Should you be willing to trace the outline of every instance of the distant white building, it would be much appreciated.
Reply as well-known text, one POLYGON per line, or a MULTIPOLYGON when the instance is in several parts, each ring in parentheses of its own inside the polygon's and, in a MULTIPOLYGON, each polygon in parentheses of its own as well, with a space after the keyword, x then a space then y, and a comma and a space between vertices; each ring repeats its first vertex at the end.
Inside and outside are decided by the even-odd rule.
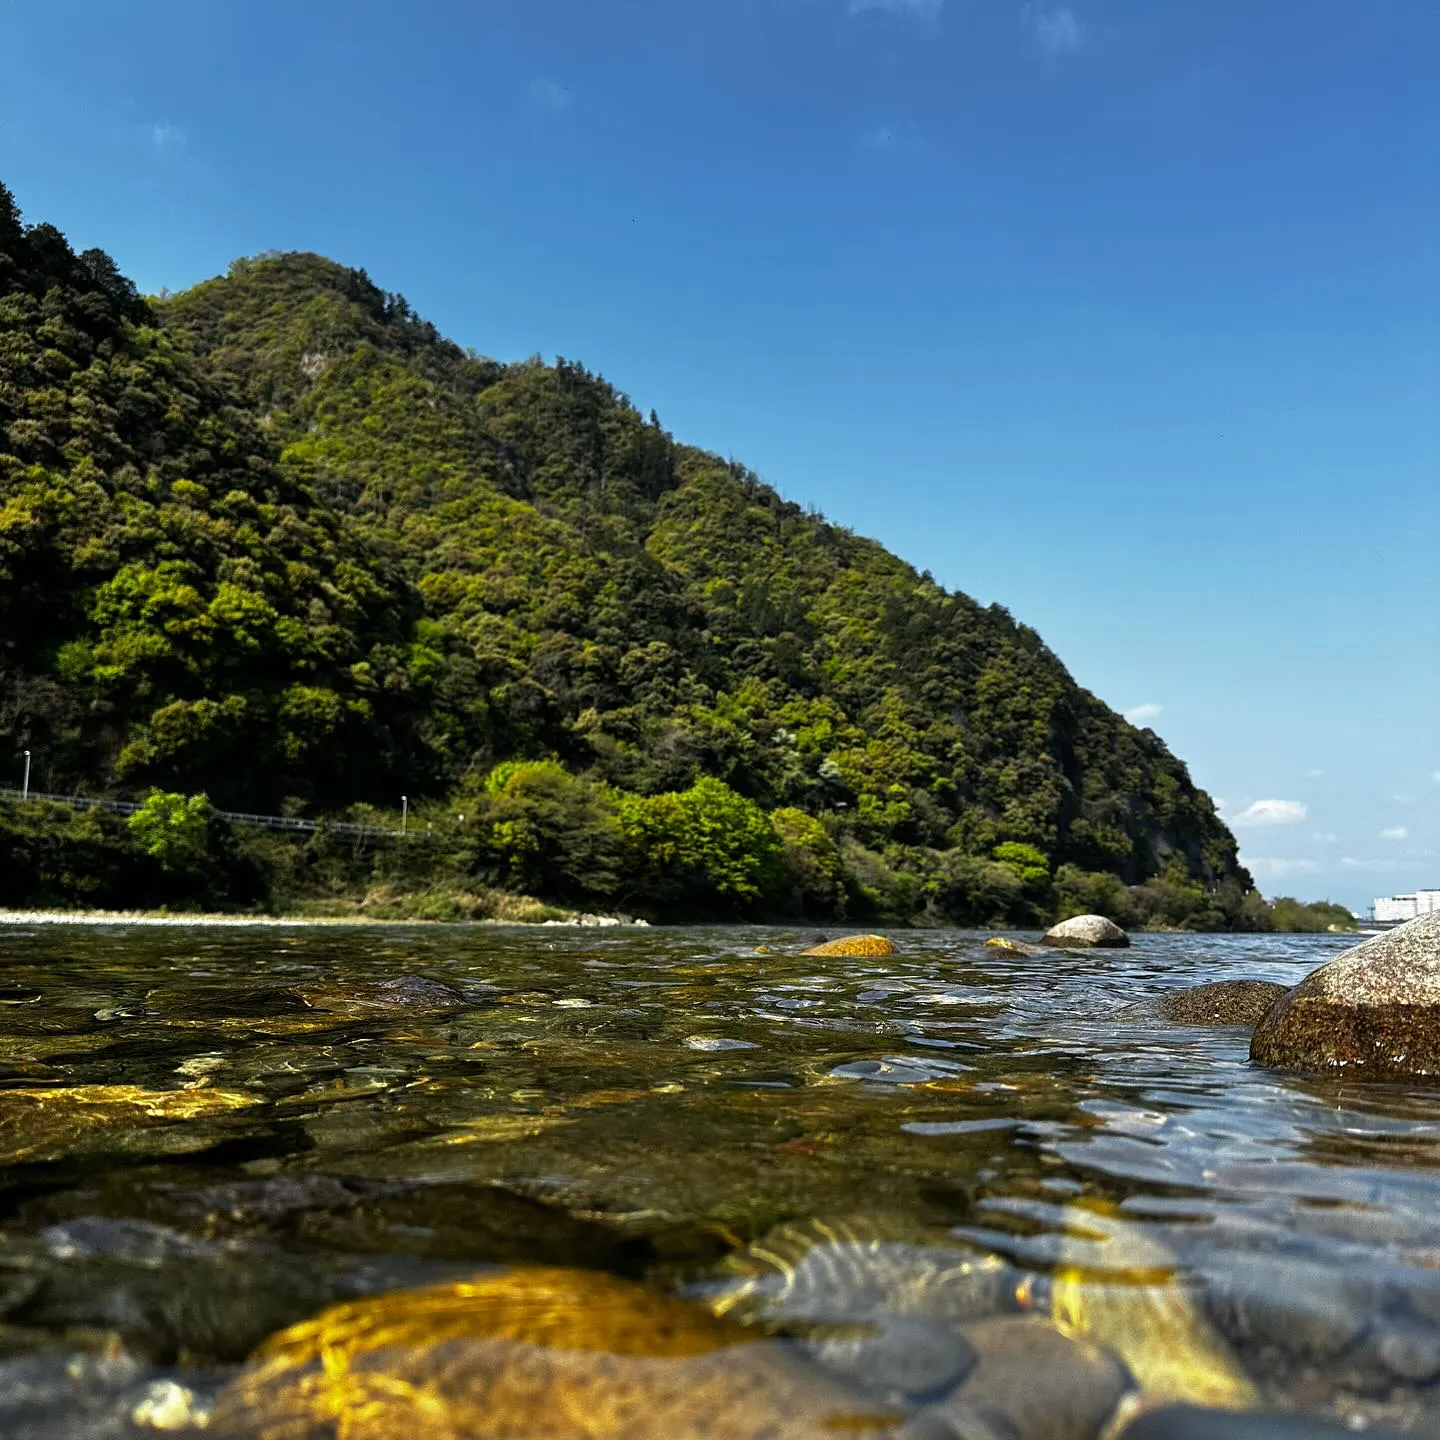
POLYGON ((1422 915, 1440 912, 1440 889, 1423 889, 1416 892, 1375 899, 1373 906, 1373 915, 1376 922, 1398 923, 1412 920, 1422 915))

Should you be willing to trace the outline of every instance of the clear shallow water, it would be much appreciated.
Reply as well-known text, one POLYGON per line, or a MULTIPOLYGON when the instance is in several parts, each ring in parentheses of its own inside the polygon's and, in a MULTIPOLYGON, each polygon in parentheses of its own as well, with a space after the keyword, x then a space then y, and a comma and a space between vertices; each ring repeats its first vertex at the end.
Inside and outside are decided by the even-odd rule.
POLYGON ((81 1400, 40 1394, 47 1356, 108 1353, 130 1387, 182 1372, 200 1391, 267 1335, 334 1300, 469 1273, 477 1264, 519 1260, 592 1266, 701 1294, 774 1225, 814 1216, 866 1221, 903 1244, 948 1246, 1006 1258, 1040 1309, 1054 1268, 1076 1256, 1077 1215, 1099 1209, 1144 1246, 1160 1245, 1270 1404, 1431 1431, 1440 1415, 1440 1091, 1280 1075, 1249 1066, 1247 1031, 1180 1027, 1150 1017, 1145 1002, 1187 985, 1240 976, 1291 983, 1353 942, 1348 937, 1137 936, 1132 950, 1014 960, 983 949, 983 936, 945 931, 897 935, 902 955, 879 960, 802 957, 809 934, 755 929, 612 931, 435 928, 122 930, 43 927, 0 937, 0 1361, 0 1403, 30 1384, 35 1414, 62 1416, 81 1400), (377 981, 419 974, 458 988, 468 1005, 441 1013, 385 1013, 289 988, 377 981), (136 1097, 175 1090, 193 1099, 194 1115, 136 1097), (106 1108, 86 1086, 136 1087, 106 1108))

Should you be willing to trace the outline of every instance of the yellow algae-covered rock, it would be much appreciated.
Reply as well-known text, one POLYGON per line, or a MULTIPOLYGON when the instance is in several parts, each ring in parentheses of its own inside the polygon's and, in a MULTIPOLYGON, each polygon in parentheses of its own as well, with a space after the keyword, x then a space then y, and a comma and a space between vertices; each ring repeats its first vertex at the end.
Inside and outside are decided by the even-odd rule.
POLYGON ((260 1104, 262 1096, 204 1088, 156 1091, 129 1085, 89 1085, 0 1091, 0 1165, 59 1159, 92 1134, 106 1130, 121 1130, 223 1114, 260 1104))
POLYGON ((808 948, 800 953, 812 956, 878 957, 890 956, 898 953, 894 944, 886 937, 870 934, 863 934, 836 938, 808 948))
POLYGON ((1193 1288, 1178 1272, 1178 1259, 1164 1246, 1135 1225, 1097 1207, 1073 1205, 1065 1210, 1069 1231, 1060 1262, 1050 1278, 1049 1307, 1053 1320, 1063 1333, 1086 1336, 1116 1352, 1125 1362, 1148 1401, 1179 1401, 1237 1410, 1257 1403, 1258 1393, 1226 1342, 1204 1314, 1193 1288))
POLYGON ((885 1436, 897 1420, 783 1349, 695 1306, 597 1272, 537 1267, 501 1270, 456 1284, 388 1294, 338 1306, 271 1339, 218 1397, 208 1432, 219 1440, 578 1440, 835 1440, 835 1435, 885 1436))

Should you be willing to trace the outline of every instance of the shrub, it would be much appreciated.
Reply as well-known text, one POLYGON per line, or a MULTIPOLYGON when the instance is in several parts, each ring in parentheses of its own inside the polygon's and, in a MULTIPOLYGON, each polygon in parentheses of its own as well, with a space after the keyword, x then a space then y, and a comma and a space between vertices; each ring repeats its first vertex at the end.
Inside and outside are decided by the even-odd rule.
POLYGON ((625 794, 619 804, 620 825, 634 859, 638 895, 664 909, 687 906, 703 911, 732 913, 749 908, 774 884, 783 845, 764 810, 717 779, 704 776, 687 790, 645 797, 625 794))
POLYGON ((773 812, 769 820, 782 846, 775 890, 776 903, 784 912, 821 917, 843 917, 846 909, 844 870, 839 852, 832 837, 819 820, 799 809, 785 808, 773 812))
POLYGON ((169 873, 196 868, 206 857, 209 847, 209 833, 213 810, 207 797, 203 795, 188 796, 153 789, 140 809, 129 816, 126 826, 138 845, 169 873))

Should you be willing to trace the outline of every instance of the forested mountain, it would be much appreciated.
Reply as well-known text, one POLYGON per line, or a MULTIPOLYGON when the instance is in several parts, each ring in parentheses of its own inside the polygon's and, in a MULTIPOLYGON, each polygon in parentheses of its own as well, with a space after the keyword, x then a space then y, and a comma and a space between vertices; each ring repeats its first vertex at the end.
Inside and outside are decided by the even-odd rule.
POLYGON ((454 346, 364 275, 313 255, 262 255, 180 295, 144 302, 100 251, 75 256, 52 227, 24 227, 8 193, 0 197, 0 746, 43 753, 48 787, 143 793, 152 784, 251 809, 394 805, 401 792, 470 817, 449 859, 468 874, 574 901, 733 913, 747 909, 1014 921, 1091 906, 1167 923, 1242 924, 1252 886, 1211 803, 1155 734, 1135 729, 1074 682, 1032 629, 937 585, 879 547, 787 502, 743 467, 680 443, 578 363, 497 363, 454 346))

